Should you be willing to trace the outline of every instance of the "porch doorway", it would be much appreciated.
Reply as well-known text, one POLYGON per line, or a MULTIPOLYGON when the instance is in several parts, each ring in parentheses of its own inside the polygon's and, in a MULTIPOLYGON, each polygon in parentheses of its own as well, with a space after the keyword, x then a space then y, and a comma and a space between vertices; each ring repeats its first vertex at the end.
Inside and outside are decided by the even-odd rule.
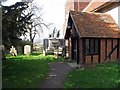
POLYGON ((79 64, 79 39, 75 38, 76 39, 72 39, 72 54, 71 52, 72 56, 71 54, 73 62, 77 62, 75 63, 79 64))

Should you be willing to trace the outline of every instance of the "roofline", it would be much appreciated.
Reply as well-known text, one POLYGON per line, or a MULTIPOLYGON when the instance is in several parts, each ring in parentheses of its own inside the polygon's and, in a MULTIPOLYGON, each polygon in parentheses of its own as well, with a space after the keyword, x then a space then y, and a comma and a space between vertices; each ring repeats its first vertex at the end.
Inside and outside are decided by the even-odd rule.
POLYGON ((71 14, 71 13, 70 11, 70 15, 73 22, 76 30, 80 38, 80 36, 81 36, 75 23, 73 18, 71 14))
POLYGON ((92 10, 91 12, 95 12, 109 5, 113 3, 114 2, 107 2, 102 5, 92 10))
POLYGON ((101 39, 120 39, 120 37, 109 37, 105 36, 107 37, 101 36, 97 37, 99 36, 83 36, 79 38, 94 38, 98 39, 96 38, 101 39))
MULTIPOLYGON (((100 6, 94 9, 89 11, 90 12, 94 12, 99 10, 115 2, 119 2, 116 0, 110 0, 100 6)), ((88 6, 84 8, 83 12, 87 11, 85 10, 88 9, 90 5, 95 1, 93 0, 87 5, 88 6)))

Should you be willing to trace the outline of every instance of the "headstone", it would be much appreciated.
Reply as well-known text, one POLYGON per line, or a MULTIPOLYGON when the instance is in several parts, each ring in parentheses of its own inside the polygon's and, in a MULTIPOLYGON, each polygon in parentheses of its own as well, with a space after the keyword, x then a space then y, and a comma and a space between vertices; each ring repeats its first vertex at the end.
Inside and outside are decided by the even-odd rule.
POLYGON ((17 56, 17 51, 13 45, 10 49, 10 54, 13 56, 17 56))
POLYGON ((24 54, 26 55, 30 55, 31 53, 31 46, 29 45, 25 45, 24 48, 24 54))
POLYGON ((16 47, 17 51, 18 54, 22 54, 22 46, 18 46, 16 47))

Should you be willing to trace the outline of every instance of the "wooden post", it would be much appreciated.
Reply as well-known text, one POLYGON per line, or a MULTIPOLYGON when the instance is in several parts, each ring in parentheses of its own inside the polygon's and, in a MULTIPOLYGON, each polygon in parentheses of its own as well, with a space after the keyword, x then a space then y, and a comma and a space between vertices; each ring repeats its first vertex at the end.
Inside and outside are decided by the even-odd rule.
POLYGON ((91 57, 91 64, 93 64, 93 54, 91 57))
POLYGON ((120 49, 119 51, 120 44, 119 46, 120 42, 118 38, 117 40, 118 45, 117 52, 117 58, 119 61, 120 57, 120 51, 119 53, 120 49))
POLYGON ((98 63, 102 62, 99 60, 101 59, 100 57, 101 53, 100 55, 101 52, 101 48, 102 49, 100 45, 101 45, 101 39, 98 39, 98 63))
MULTIPOLYGON (((105 58, 107 58, 107 39, 105 39, 105 58)), ((105 61, 104 60, 104 62, 105 62, 105 61)))
POLYGON ((82 64, 85 64, 86 59, 85 52, 85 39, 82 39, 82 48, 83 46, 82 51, 82 64))
POLYGON ((80 63, 79 58, 80 60, 79 55, 79 38, 77 38, 77 63, 78 65, 80 63))

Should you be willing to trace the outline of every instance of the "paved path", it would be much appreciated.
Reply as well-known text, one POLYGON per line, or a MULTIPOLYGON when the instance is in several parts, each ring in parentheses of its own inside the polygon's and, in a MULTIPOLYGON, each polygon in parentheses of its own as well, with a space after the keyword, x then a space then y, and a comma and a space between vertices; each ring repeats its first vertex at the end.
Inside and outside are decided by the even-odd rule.
POLYGON ((48 76, 44 82, 43 80, 43 83, 40 88, 63 88, 64 87, 64 83, 65 77, 68 72, 73 69, 71 66, 66 63, 62 62, 51 62, 53 63, 49 63, 51 70, 50 68, 50 72, 48 76))

